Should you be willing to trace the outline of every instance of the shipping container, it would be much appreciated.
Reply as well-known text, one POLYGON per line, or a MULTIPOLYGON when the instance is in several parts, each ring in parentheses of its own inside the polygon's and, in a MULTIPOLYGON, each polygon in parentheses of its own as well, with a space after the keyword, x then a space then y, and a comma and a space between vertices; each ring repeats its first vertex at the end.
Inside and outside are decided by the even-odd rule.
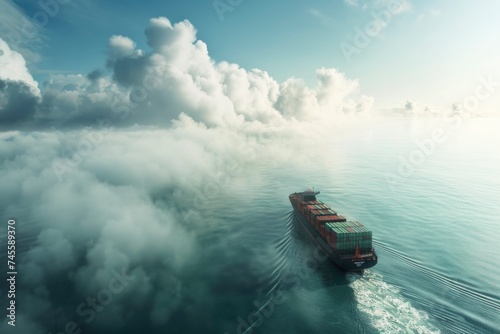
POLYGON ((372 249, 372 232, 366 230, 366 228, 357 222, 350 222, 332 223, 326 223, 324 228, 332 234, 330 240, 335 242, 335 250, 348 252, 353 251, 359 246, 360 251, 366 251, 372 249))
POLYGON ((300 222, 305 228, 309 230, 309 234, 324 251, 328 253, 329 258, 345 270, 350 271, 362 271, 373 266, 377 263, 377 257, 372 247, 372 233, 367 228, 357 221, 348 221, 343 217, 339 215, 330 207, 322 202, 317 200, 316 195, 320 193, 313 189, 302 192, 292 193, 289 197, 296 214, 300 222), (363 263, 355 262, 359 257, 358 249, 363 254, 374 252, 368 257, 363 257, 363 263), (324 240, 326 243, 318 242, 318 238, 324 240), (341 254, 346 256, 338 257, 341 254), (333 249, 333 252, 327 252, 333 249))
POLYGON ((330 209, 312 209, 311 212, 314 216, 331 215, 335 215, 337 214, 334 210, 330 209))
POLYGON ((316 220, 323 223, 328 222, 341 222, 346 221, 345 217, 337 215, 329 215, 325 216, 320 216, 316 217, 316 220))

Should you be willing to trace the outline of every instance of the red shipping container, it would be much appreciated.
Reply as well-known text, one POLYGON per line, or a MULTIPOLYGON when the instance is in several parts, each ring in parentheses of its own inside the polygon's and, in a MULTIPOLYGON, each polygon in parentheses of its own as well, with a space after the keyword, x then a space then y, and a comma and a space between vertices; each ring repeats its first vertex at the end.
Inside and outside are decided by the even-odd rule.
POLYGON ((336 215, 330 215, 326 216, 318 216, 317 219, 318 221, 323 222, 328 222, 326 221, 333 222, 337 222, 346 221, 345 217, 336 215))

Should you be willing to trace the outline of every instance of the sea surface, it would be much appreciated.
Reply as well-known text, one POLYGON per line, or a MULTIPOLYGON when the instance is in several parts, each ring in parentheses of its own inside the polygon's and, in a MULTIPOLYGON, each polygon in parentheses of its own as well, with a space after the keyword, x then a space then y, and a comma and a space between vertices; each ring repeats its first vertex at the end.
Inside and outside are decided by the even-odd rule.
POLYGON ((295 163, 270 165, 264 164, 242 178, 233 180, 219 201, 214 201, 211 214, 207 214, 213 221, 202 238, 205 251, 200 275, 213 282, 207 307, 199 324, 191 324, 193 333, 212 323, 214 332, 245 333, 500 333, 500 130, 499 119, 467 119, 458 125, 445 123, 441 120, 403 119, 384 119, 339 128, 331 138, 323 138, 329 148, 318 153, 315 162, 297 156, 295 163), (379 263, 362 275, 344 273, 329 261, 322 259, 300 224, 292 217, 288 194, 308 187, 321 191, 319 198, 349 219, 361 221, 372 230, 379 263), (253 315, 261 308, 260 315, 253 315))
MULTIPOLYGON (((196 231, 199 252, 196 263, 183 279, 183 298, 162 332, 171 333, 500 333, 500 121, 496 119, 466 119, 460 125, 448 124, 438 119, 377 119, 340 126, 306 157, 298 155, 285 161, 259 161, 232 178, 202 210, 203 228, 196 231), (358 220, 373 231, 374 245, 379 257, 378 264, 361 275, 343 272, 323 257, 293 215, 288 194, 313 186, 322 193, 317 197, 351 220, 358 220)), ((18 243, 27 250, 37 236, 26 233, 18 243)), ((148 324, 135 324, 135 329, 148 324)))

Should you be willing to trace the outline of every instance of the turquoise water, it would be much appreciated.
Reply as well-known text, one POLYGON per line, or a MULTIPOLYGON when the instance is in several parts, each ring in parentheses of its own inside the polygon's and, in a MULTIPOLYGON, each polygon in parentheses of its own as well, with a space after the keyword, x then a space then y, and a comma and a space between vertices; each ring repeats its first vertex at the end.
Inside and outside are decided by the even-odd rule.
POLYGON ((500 195, 500 156, 497 151, 500 138, 497 120, 468 120, 459 128, 445 128, 437 121, 413 120, 379 120, 371 123, 352 125, 326 140, 329 148, 318 153, 315 161, 297 159, 294 164, 269 166, 264 164, 244 177, 233 181, 225 191, 224 201, 213 204, 211 218, 215 221, 202 237, 205 244, 203 277, 210 277, 216 286, 207 295, 211 311, 205 320, 213 325, 214 332, 311 333, 438 333, 499 333, 500 314, 499 253, 500 230, 498 226, 500 195), (380 262, 363 276, 341 273, 331 262, 314 259, 315 247, 290 214, 291 208, 286 195, 312 185, 322 192, 319 198, 350 219, 360 220, 373 231, 380 262), (403 176, 398 173, 401 157, 408 159, 418 147, 417 143, 429 138, 438 126, 446 136, 445 142, 437 143, 423 162, 415 158, 414 171, 403 176), (269 317, 247 317, 258 309, 252 301, 264 301, 278 289, 283 292, 285 302, 275 306, 269 317), (223 218, 216 212, 224 212, 223 218))
MULTIPOLYGON (((168 322, 160 327, 151 325, 149 315, 131 304, 126 329, 115 329, 112 325, 101 333, 401 333, 500 333, 500 271, 499 258, 500 230, 498 226, 500 195, 500 157, 498 153, 500 121, 495 119, 466 120, 459 128, 448 127, 437 120, 384 119, 353 123, 335 129, 316 146, 312 145, 308 156, 297 155, 288 160, 256 159, 229 180, 215 199, 210 199, 199 212, 200 221, 194 220, 190 230, 196 242, 196 256, 177 277, 179 283, 172 292, 168 322), (379 256, 379 265, 366 271, 365 275, 346 274, 320 255, 300 224, 293 217, 288 194, 313 186, 322 192, 319 198, 349 219, 361 221, 373 231, 375 246, 379 256), (428 140, 437 128, 447 139, 430 146, 428 140), (426 153, 419 153, 419 143, 427 142, 426 153)), ((36 222, 22 219, 27 207, 15 213, 19 219, 19 258, 37 242, 36 222)), ((84 325, 72 312, 81 300, 70 284, 49 288, 56 302, 64 300, 66 309, 57 310, 84 325)), ((41 317, 37 322, 59 331, 66 318, 51 327, 52 321, 41 317)), ((149 273, 151 277, 161 271, 161 265, 152 264, 149 273)), ((86 329, 84 333, 99 333, 86 329)))

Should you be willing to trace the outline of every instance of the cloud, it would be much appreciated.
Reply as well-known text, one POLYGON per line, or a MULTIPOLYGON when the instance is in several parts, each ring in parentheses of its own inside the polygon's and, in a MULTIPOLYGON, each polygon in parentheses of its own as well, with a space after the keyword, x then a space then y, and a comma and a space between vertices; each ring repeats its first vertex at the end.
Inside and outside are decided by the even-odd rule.
MULTIPOLYGON (((75 321, 86 333, 121 333, 132 324, 140 324, 140 332, 151 332, 168 325, 174 313, 204 299, 195 293, 196 289, 206 289, 207 281, 192 278, 192 269, 200 266, 199 255, 202 251, 196 237, 205 231, 210 215, 204 210, 214 196, 223 195, 229 184, 252 169, 260 160, 290 162, 298 151, 304 149, 305 160, 313 142, 317 141, 323 132, 316 126, 291 122, 286 126, 270 128, 259 126, 259 122, 247 122, 240 128, 209 128, 183 114, 169 130, 153 127, 134 127, 104 131, 82 130, 39 132, 0 132, 0 154, 4 162, 0 167, 3 180, 0 186, 0 202, 3 214, 15 212, 20 225, 29 221, 32 242, 25 241, 28 249, 20 256, 17 299, 24 306, 18 309, 18 319, 32 334, 63 331, 67 321, 75 321), (122 272, 131 279, 123 291, 112 295, 112 300, 87 323, 88 316, 77 312, 78 306, 108 288, 116 274, 122 272), (195 209, 202 215, 185 215, 185 209, 195 209), (304 136, 304 140, 296 144, 296 136, 304 136)), ((5 318, 0 328, 7 327, 5 318)))
POLYGON ((373 115, 377 116, 392 117, 419 118, 426 117, 424 118, 437 117, 442 116, 443 111, 434 106, 430 105, 423 105, 412 100, 407 100, 402 107, 374 110, 373 115))
MULTIPOLYGON (((318 84, 317 88, 300 87, 291 81, 280 84, 265 71, 257 69, 248 70, 224 61, 217 63, 209 56, 207 45, 202 41, 197 39, 196 30, 188 20, 172 24, 166 17, 152 18, 144 32, 151 50, 145 51, 136 48, 136 42, 123 35, 112 35, 108 42, 106 65, 110 72, 97 70, 85 75, 51 75, 49 80, 44 83, 40 99, 27 111, 11 111, 22 116, 4 119, 3 127, 32 128, 93 126, 104 119, 111 120, 114 126, 124 127, 135 124, 168 126, 183 113, 196 121, 212 127, 230 126, 237 127, 246 122, 259 122, 263 124, 279 124, 294 116, 301 120, 333 117, 337 113, 345 113, 347 109, 342 102, 344 98, 346 105, 358 104, 352 99, 360 99, 357 81, 348 79, 335 69, 318 69, 318 84)), ((27 70, 22 56, 11 51, 8 56, 2 56, 12 69, 9 75, 29 83, 36 87, 36 83, 27 70)))
MULTIPOLYGON (((136 331, 151 332, 166 325, 179 309, 200 300, 198 289, 205 289, 205 283, 186 279, 199 266, 197 234, 206 229, 204 205, 261 160, 285 163, 293 161, 298 151, 305 160, 312 154, 310 147, 331 131, 328 125, 337 126, 339 118, 370 111, 374 99, 359 94, 359 84, 335 69, 322 68, 317 71, 317 85, 311 89, 299 79, 291 78, 280 84, 265 71, 258 69, 248 70, 225 61, 215 62, 209 55, 207 45, 196 37, 196 30, 187 20, 172 25, 167 18, 151 19, 145 33, 150 50, 138 50, 136 42, 125 36, 115 35, 110 38, 103 69, 86 74, 52 75, 39 91, 27 68, 23 57, 3 45, 5 65, 0 82, 0 149, 1 163, 0 206, 4 217, 16 212, 20 221, 29 222, 32 242, 28 244, 19 267, 19 292, 16 297, 23 306, 17 315, 23 330, 30 333, 61 332, 68 321, 74 320, 88 333, 121 333, 129 323, 140 324, 136 331), (92 318, 77 311, 80 304, 107 291, 118 273, 131 278, 122 292, 112 294, 112 301, 92 318)), ((4 330, 7 326, 5 318, 0 326, 4 330)))
POLYGON ((39 102, 39 97, 33 93, 33 88, 27 84, 21 81, 4 80, 0 79, 0 125, 6 124, 13 125, 25 122, 31 122, 32 118, 36 111, 37 106, 39 102))
POLYGON ((116 60, 122 58, 132 55, 134 53, 136 45, 130 38, 119 35, 114 35, 109 39, 108 44, 108 59, 111 63, 116 60))
POLYGON ((196 40, 196 30, 190 22, 186 20, 172 25, 168 19, 164 17, 160 17, 158 18, 152 18, 149 23, 149 25, 145 32, 149 46, 153 48, 156 52, 161 53, 168 54, 177 58, 181 56, 178 52, 185 49, 185 45, 193 44, 196 40))
POLYGON ((337 119, 343 115, 364 114, 369 114, 373 105, 373 98, 365 95, 358 96, 359 84, 357 80, 351 80, 346 78, 344 74, 335 69, 329 68, 321 68, 316 71, 317 81, 317 87, 313 89, 308 88, 302 80, 294 78, 289 79, 280 85, 280 94, 275 105, 281 112, 285 119, 293 118, 301 121, 314 120, 337 119))
POLYGON ((21 54, 11 49, 7 43, 0 38, 0 79, 14 81, 21 81, 33 88, 33 93, 39 96, 38 84, 33 78, 28 69, 24 58, 21 54))
POLYGON ((415 103, 412 101, 408 100, 405 104, 405 110, 412 111, 415 109, 415 103))
POLYGON ((281 113, 274 106, 280 94, 279 85, 267 72, 256 69, 249 71, 241 68, 235 64, 230 64, 226 62, 220 62, 217 67, 217 71, 221 81, 222 92, 231 102, 234 112, 238 115, 243 116, 245 120, 250 121, 256 120, 265 123, 279 122, 282 117, 281 113))
POLYGON ((359 85, 357 80, 352 80, 348 79, 341 73, 338 70, 330 68, 322 68, 317 71, 318 84, 317 95, 319 104, 325 108, 327 112, 335 112, 344 99, 358 89, 359 85))
POLYGON ((432 117, 439 116, 439 109, 434 106, 427 105, 423 105, 423 106, 418 104, 414 101, 410 100, 408 100, 405 105, 404 109, 409 113, 409 116, 418 117, 432 117))
MULTIPOLYGON (((123 270, 134 279, 124 292, 114 297, 114 302, 88 326, 91 332, 99 333, 111 326, 110 332, 119 332, 127 321, 129 313, 142 308, 146 318, 136 320, 148 322, 148 317, 158 317, 158 312, 162 311, 162 319, 168 322, 169 314, 177 307, 171 291, 189 289, 179 282, 184 266, 194 259, 193 253, 196 249, 193 238, 178 220, 176 208, 167 208, 176 202, 171 199, 163 205, 156 204, 153 198, 157 193, 167 194, 175 189, 188 191, 191 173, 200 174, 211 168, 215 157, 198 142, 175 138, 182 133, 180 129, 171 133, 160 131, 111 132, 102 143, 86 156, 85 162, 64 175, 64 182, 59 182, 52 166, 53 162, 64 158, 65 147, 78 145, 80 132, 54 133, 3 133, 0 142, 0 153, 9 162, 1 166, 4 181, 0 186, 1 190, 10 192, 9 196, 1 196, 2 208, 12 212, 14 208, 20 206, 26 209, 19 219, 38 222, 30 230, 38 235, 18 266, 24 274, 19 276, 17 300, 28 306, 19 314, 45 331, 63 330, 66 321, 71 319, 78 304, 108 286, 114 272, 123 270), (53 328, 43 319, 60 319, 53 328), (64 295, 59 294, 57 284, 65 285, 64 295), (42 286, 46 293, 39 293, 42 286)), ((77 315, 73 320, 86 327, 85 317, 77 315)))
POLYGON ((281 110, 285 118, 295 118, 302 121, 305 120, 318 117, 319 105, 317 98, 316 93, 305 85, 304 81, 299 79, 291 78, 280 85, 280 95, 275 106, 281 110))
POLYGON ((34 116, 41 98, 41 94, 37 83, 30 74, 23 56, 9 47, 1 38, 0 41, 0 128, 12 125, 34 123, 34 116))

